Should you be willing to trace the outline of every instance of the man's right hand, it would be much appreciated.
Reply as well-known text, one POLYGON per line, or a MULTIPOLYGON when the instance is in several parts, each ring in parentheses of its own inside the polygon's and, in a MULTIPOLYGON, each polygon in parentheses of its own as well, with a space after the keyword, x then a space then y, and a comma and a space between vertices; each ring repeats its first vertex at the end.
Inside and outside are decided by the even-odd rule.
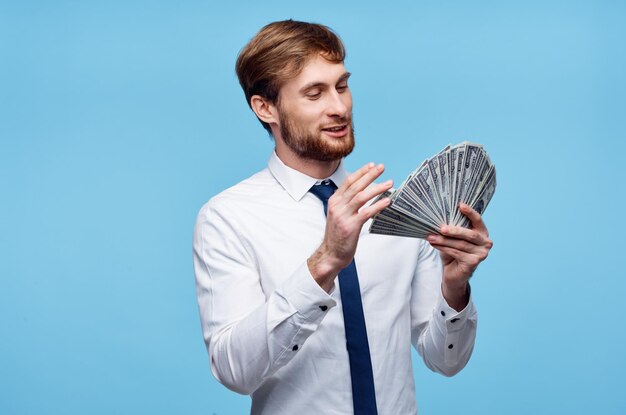
POLYGON ((365 222, 388 206, 390 202, 389 198, 384 198, 369 206, 363 207, 368 201, 390 189, 393 185, 392 180, 370 186, 384 171, 384 166, 380 164, 369 163, 349 176, 328 201, 327 223, 324 238, 322 244, 307 261, 310 272, 321 287, 328 292, 333 288, 334 280, 338 273, 350 263, 354 257, 360 232, 365 222))

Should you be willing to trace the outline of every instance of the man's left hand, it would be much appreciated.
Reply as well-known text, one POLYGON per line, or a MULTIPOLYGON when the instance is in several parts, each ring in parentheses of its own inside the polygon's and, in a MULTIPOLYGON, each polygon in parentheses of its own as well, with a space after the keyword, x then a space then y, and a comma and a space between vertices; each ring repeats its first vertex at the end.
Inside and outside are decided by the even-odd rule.
POLYGON ((429 235, 427 239, 432 246, 439 251, 443 265, 443 275, 442 290, 444 297, 450 306, 458 311, 462 310, 467 305, 469 298, 468 281, 477 267, 488 255, 493 243, 489 238, 489 233, 479 213, 466 204, 462 203, 458 205, 461 212, 470 219, 471 225, 470 229, 457 226, 443 225, 440 230, 441 235, 429 235))

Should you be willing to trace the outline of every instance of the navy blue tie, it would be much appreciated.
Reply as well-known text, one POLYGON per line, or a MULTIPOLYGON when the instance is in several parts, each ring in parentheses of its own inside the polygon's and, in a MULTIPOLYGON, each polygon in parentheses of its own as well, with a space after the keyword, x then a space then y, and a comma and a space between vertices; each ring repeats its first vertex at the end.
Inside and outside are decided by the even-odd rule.
MULTIPOLYGON (((377 411, 372 367, 365 322, 356 267, 353 259, 349 265, 339 272, 339 282, 350 367, 353 398, 354 415, 376 415, 377 411)), ((327 214, 328 200, 337 188, 332 181, 328 180, 312 187, 309 191, 322 200, 325 214, 327 214)))

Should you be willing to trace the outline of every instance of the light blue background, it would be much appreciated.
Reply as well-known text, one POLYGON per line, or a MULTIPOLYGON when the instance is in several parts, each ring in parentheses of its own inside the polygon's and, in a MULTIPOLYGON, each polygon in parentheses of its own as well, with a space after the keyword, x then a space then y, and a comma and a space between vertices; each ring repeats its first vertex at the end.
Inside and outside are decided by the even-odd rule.
POLYGON ((245 414, 250 400, 225 389, 212 378, 200 331, 191 258, 191 235, 196 212, 209 197, 264 167, 273 145, 247 107, 233 71, 238 50, 268 21, 290 18, 323 22, 336 30, 347 44, 358 146, 346 163, 351 170, 369 161, 387 163, 386 177, 400 182, 420 161, 448 144, 468 139, 483 143, 498 167, 498 190, 485 216, 496 246, 473 280, 473 293, 480 315, 476 352, 465 371, 451 379, 430 373, 419 359, 414 362, 420 414, 626 414, 624 383, 626 332, 624 320, 624 156, 626 152, 626 4, 618 1, 466 1, 414 1, 377 3, 317 1, 296 6, 294 2, 166 2, 0 1, 0 414, 245 414))

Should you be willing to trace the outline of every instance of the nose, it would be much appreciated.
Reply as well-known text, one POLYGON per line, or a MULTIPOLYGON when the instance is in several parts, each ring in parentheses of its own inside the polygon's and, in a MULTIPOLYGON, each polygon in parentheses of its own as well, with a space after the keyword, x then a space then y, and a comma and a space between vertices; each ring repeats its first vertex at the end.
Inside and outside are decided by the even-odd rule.
POLYGON ((328 97, 327 115, 333 117, 339 117, 343 118, 349 115, 352 106, 352 102, 351 95, 349 90, 340 93, 337 91, 333 91, 328 97))

